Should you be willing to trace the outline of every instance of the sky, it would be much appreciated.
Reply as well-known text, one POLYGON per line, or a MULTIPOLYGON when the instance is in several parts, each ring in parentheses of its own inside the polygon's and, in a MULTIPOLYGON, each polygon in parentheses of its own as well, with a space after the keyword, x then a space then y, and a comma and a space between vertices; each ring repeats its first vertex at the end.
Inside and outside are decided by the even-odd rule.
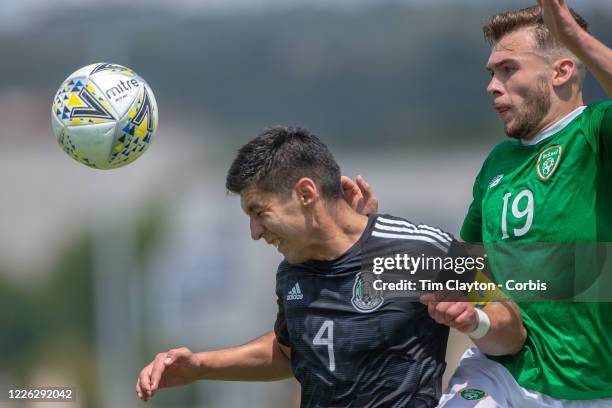
MULTIPOLYGON (((385 3, 404 4, 432 8, 461 4, 465 6, 476 6, 486 4, 491 4, 491 0, 128 0, 109 0, 104 3, 109 7, 120 7, 125 5, 149 7, 153 5, 162 8, 167 7, 178 13, 220 13, 239 10, 246 11, 265 11, 271 8, 309 7, 330 8, 342 8, 349 9, 357 7, 368 7, 385 3)), ((0 9, 0 25, 2 31, 25 29, 38 17, 45 13, 63 8, 69 13, 71 7, 80 7, 97 4, 100 0, 4 0, 0 9)), ((580 11, 595 7, 599 9, 608 8, 612 9, 611 0, 573 0, 569 3, 580 11)), ((520 0, 496 0, 501 7, 528 6, 536 1, 520 0)))

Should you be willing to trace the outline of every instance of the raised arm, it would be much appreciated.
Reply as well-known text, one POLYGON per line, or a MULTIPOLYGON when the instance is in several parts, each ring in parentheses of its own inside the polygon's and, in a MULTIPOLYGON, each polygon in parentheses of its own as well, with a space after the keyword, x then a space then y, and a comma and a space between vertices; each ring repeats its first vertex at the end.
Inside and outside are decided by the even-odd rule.
POLYGON ((186 348, 173 349, 163 353, 159 353, 151 363, 141 370, 136 385, 136 392, 141 399, 146 401, 156 393, 157 389, 190 384, 197 380, 248 381, 268 381, 285 379, 292 376, 290 361, 290 349, 278 343, 275 333, 270 332, 241 346, 212 351, 195 353, 186 348))
POLYGON ((606 91, 608 95, 612 97, 612 50, 580 27, 573 17, 567 4, 564 0, 537 0, 543 12, 544 23, 555 37, 560 41, 582 61, 606 91))

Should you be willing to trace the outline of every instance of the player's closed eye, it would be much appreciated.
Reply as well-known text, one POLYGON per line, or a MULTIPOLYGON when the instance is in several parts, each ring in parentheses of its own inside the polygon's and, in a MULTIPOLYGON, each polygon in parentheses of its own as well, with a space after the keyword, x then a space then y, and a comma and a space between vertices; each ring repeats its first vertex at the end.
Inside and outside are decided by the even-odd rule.
POLYGON ((516 67, 512 66, 504 66, 502 69, 504 74, 509 75, 510 75, 516 71, 517 70, 516 67))

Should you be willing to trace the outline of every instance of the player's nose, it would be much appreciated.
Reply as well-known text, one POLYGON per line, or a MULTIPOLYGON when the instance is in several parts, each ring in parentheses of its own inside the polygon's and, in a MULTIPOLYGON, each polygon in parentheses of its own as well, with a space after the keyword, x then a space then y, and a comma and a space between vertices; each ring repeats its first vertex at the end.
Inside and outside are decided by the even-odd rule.
POLYGON ((250 219, 250 226, 251 236, 253 240, 259 240, 263 235, 265 231, 265 229, 261 223, 256 220, 252 217, 250 219))
POLYGON ((490 81, 486 89, 487 93, 491 96, 498 96, 502 94, 503 94, 503 86, 499 80, 494 76, 493 76, 490 81))

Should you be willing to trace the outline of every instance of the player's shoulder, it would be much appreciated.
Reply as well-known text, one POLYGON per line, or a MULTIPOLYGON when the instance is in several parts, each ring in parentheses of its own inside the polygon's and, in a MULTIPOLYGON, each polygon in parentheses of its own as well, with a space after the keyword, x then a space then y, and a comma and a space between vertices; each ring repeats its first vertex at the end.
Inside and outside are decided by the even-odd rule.
POLYGON ((371 230, 371 239, 380 239, 410 243, 421 246, 432 246, 446 253, 448 251, 455 240, 452 234, 436 226, 414 222, 405 218, 387 214, 375 214, 371 230))
POLYGON ((594 113, 592 112, 603 111, 608 111, 606 110, 612 109, 612 100, 603 100, 587 105, 583 112, 583 116, 586 115, 594 113))
POLYGON ((416 222, 413 220, 389 214, 375 214, 372 229, 372 236, 376 232, 379 236, 386 231, 391 232, 396 232, 401 234, 410 235, 415 232, 427 232, 446 240, 453 240, 454 238, 452 234, 436 226, 416 222))
MULTIPOLYGON (((592 148, 594 152, 599 151, 600 136, 603 136, 601 132, 603 126, 609 126, 610 120, 612 120, 612 100, 605 100, 587 105, 582 111, 574 126, 580 129, 580 134, 585 138, 587 142, 592 148)), ((611 136, 606 134, 606 138, 611 136)))
POLYGON ((283 259, 279 264, 277 268, 277 273, 283 272, 288 270, 291 269, 291 264, 285 259, 283 259))
POLYGON ((297 271, 301 270, 300 266, 293 264, 289 263, 285 258, 278 265, 276 274, 275 276, 277 293, 283 293, 284 290, 286 290, 287 284, 291 281, 295 279, 297 271))
POLYGON ((285 274, 290 272, 294 272, 299 269, 300 269, 304 268, 302 264, 294 264, 290 263, 285 259, 283 259, 279 264, 277 268, 277 276, 285 274))
POLYGON ((494 162, 495 158, 502 157, 507 157, 508 154, 514 151, 518 148, 520 148, 520 144, 518 141, 514 140, 507 139, 500 142, 494 146, 485 160, 485 163, 490 162, 494 162))
POLYGON ((509 167, 511 168, 515 166, 515 159, 517 151, 521 149, 520 142, 513 140, 505 140, 495 145, 483 162, 479 175, 478 182, 483 184, 479 187, 483 188, 501 174, 505 173, 509 167))
POLYGON ((313 268, 309 262, 299 263, 291 263, 284 259, 278 264, 276 275, 277 282, 286 279, 291 279, 300 274, 312 272, 313 268))
POLYGON ((583 126, 585 122, 594 121, 592 120, 599 121, 605 113, 612 111, 612 100, 602 100, 585 106, 578 118, 578 122, 580 126, 583 126))

